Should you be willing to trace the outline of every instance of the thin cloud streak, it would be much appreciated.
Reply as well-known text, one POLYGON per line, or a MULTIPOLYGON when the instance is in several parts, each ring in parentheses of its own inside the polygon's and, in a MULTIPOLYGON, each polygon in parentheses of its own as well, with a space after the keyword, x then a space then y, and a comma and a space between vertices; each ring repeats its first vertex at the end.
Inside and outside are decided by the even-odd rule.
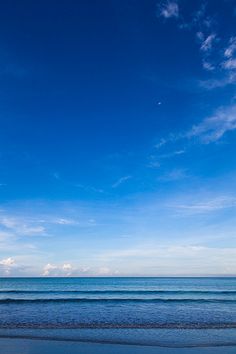
POLYGON ((236 207, 236 197, 224 196, 219 196, 221 197, 216 197, 211 199, 205 200, 198 202, 194 202, 194 201, 187 203, 174 203, 168 207, 172 208, 181 214, 185 215, 206 214, 236 207))
POLYGON ((132 178, 132 176, 128 175, 126 176, 124 176, 117 180, 112 186, 112 188, 116 188, 119 187, 119 186, 132 178))

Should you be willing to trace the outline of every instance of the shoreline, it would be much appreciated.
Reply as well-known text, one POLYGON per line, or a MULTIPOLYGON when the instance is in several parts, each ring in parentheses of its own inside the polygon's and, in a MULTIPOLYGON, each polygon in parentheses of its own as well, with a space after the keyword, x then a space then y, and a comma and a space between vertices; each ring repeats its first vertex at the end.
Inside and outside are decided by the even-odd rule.
POLYGON ((141 343, 137 344, 137 343, 117 341, 118 342, 110 341, 94 340, 78 339, 66 338, 68 339, 63 338, 45 337, 37 336, 39 337, 23 336, 19 336, 0 336, 0 340, 23 340, 32 341, 55 342, 74 343, 83 344, 106 345, 118 346, 145 347, 151 347, 167 349, 183 349, 206 348, 220 348, 235 347, 236 349, 236 344, 232 343, 226 344, 219 344, 207 345, 201 344, 197 345, 193 345, 177 346, 173 345, 153 344, 146 344, 148 343, 143 344, 141 343))
POLYGON ((95 354, 93 353, 102 354, 134 354, 132 353, 141 354, 185 354, 189 353, 194 354, 223 354, 235 354, 236 350, 236 346, 206 347, 182 348, 170 348, 165 347, 132 345, 95 343, 88 343, 71 341, 43 339, 35 338, 36 339, 10 338, 0 338, 0 354, 18 354, 22 352, 29 354, 38 354, 42 353, 47 354, 63 354, 67 353, 74 354, 95 354))
POLYGON ((87 329, 75 330, 68 329, 60 330, 52 330, 48 329, 34 330, 21 330, 1 329, 0 327, 0 340, 12 341, 13 340, 23 340, 68 343, 86 344, 109 345, 122 345, 126 347, 134 346, 172 349, 215 348, 236 347, 236 329, 212 330, 201 330, 197 329, 193 330, 159 330, 130 330, 126 331, 122 330, 111 330, 97 329, 85 330, 87 329))

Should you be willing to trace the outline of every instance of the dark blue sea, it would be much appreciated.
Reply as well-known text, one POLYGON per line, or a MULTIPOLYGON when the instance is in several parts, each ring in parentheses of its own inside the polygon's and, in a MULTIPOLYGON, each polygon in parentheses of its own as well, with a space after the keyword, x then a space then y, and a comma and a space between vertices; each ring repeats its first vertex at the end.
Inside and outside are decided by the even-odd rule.
POLYGON ((0 337, 43 338, 97 342, 136 344, 180 347, 236 345, 236 278, 119 278, 0 278, 0 337))

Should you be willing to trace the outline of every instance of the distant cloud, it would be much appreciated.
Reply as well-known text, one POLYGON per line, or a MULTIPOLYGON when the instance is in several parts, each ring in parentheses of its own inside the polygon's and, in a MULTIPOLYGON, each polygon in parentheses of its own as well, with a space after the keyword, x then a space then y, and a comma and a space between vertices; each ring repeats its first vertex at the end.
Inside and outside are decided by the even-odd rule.
POLYGON ((0 265, 6 266, 7 267, 11 267, 15 265, 15 261, 14 259, 10 257, 11 258, 7 258, 0 261, 0 265))
POLYGON ((42 275, 45 276, 66 276, 66 277, 89 273, 90 267, 76 267, 74 266, 70 263, 65 263, 61 265, 57 265, 49 263, 43 268, 43 270, 42 275))
POLYGON ((108 267, 104 266, 105 267, 100 267, 97 271, 97 275, 104 276, 111 276, 118 275, 121 273, 117 270, 114 271, 112 270, 108 267))
POLYGON ((132 176, 128 175, 123 177, 122 177, 115 182, 112 186, 112 188, 116 188, 128 180, 132 178, 132 176))
POLYGON ((72 268, 71 264, 67 263, 62 265, 63 266, 59 266, 48 263, 44 268, 43 271, 43 276, 70 276, 73 268, 72 268))
POLYGON ((2 259, 0 262, 0 271, 2 270, 4 275, 10 275, 11 271, 12 268, 16 267, 16 263, 14 259, 10 257, 8 258, 2 259))
POLYGON ((162 2, 159 6, 158 4, 157 16, 159 16, 163 17, 167 19, 172 18, 178 18, 179 16, 179 7, 177 1, 164 1, 166 2, 162 2))
POLYGON ((129 275, 135 275, 135 270, 138 266, 142 268, 142 274, 151 275, 197 275, 236 274, 236 265, 235 261, 236 253, 236 247, 221 248, 213 247, 206 247, 201 245, 182 244, 170 246, 166 246, 155 244, 149 246, 148 248, 146 244, 142 247, 130 248, 113 251, 103 256, 114 262, 117 259, 122 260, 125 265, 130 261, 131 267, 130 265, 129 275))

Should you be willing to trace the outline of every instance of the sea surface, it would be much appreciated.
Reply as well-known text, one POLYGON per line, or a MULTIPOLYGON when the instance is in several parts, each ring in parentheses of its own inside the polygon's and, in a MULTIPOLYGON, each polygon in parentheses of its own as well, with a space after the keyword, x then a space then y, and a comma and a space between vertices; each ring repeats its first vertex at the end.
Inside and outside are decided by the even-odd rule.
POLYGON ((0 278, 0 337, 42 338, 111 343, 118 343, 180 347, 209 346, 236 346, 236 278, 119 278, 0 278))

